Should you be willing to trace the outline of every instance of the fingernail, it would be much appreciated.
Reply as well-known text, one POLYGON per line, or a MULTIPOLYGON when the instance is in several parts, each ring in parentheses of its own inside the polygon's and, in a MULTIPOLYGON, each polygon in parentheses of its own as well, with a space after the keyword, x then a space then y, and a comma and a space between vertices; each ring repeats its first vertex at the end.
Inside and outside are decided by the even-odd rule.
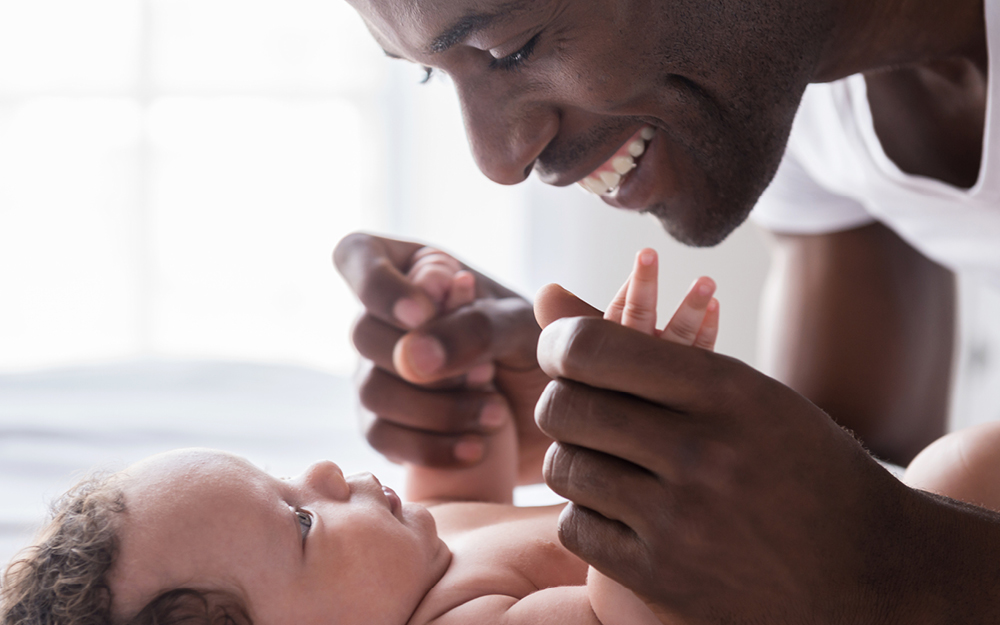
POLYGON ((481 425, 484 429, 491 430, 496 429, 503 425, 507 418, 507 412, 506 407, 503 401, 496 398, 491 398, 486 402, 481 411, 479 420, 481 425))
POLYGON ((699 293, 702 295, 709 295, 713 292, 715 287, 714 283, 710 281, 706 281, 699 285, 699 293))
POLYGON ((655 262, 656 258, 656 254, 651 250, 645 250, 640 253, 639 259, 641 264, 645 266, 651 266, 655 262))
POLYGON ((484 384, 492 379, 494 375, 494 367, 492 363, 485 363, 472 368, 466 375, 466 383, 470 386, 479 386, 484 384))
POLYGON ((456 459, 465 462, 474 462, 478 460, 482 457, 484 450, 484 445, 482 441, 478 439, 468 438, 458 442, 454 448, 454 454, 456 459))
POLYGON ((428 316, 428 312, 415 300, 411 298, 402 298, 396 302, 393 308, 393 313, 396 319, 400 321, 406 328, 416 328, 427 320, 428 316))
POLYGON ((437 371, 445 364, 446 354, 440 342, 429 336, 414 336, 409 342, 407 349, 408 360, 410 364, 419 374, 431 374, 437 371))

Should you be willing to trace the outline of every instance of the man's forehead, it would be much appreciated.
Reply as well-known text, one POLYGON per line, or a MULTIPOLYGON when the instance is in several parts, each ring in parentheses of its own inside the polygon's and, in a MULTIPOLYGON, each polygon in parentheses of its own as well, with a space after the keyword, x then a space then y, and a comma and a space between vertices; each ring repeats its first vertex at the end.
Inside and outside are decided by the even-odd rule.
POLYGON ((375 39, 391 54, 399 54, 409 50, 432 54, 444 51, 488 26, 503 22, 534 6, 533 0, 348 0, 361 15, 375 39))

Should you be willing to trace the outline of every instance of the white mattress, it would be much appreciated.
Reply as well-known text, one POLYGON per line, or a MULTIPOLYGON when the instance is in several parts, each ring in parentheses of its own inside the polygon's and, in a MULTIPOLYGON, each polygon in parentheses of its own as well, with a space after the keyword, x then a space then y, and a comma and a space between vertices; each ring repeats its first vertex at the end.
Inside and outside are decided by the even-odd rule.
POLYGON ((214 447, 241 454, 277 476, 298 474, 316 459, 327 458, 339 463, 346 472, 369 470, 394 487, 400 484, 401 471, 368 448, 357 430, 354 394, 348 379, 298 367, 238 363, 141 361, 89 367, 0 376, 0 563, 7 563, 15 552, 27 543, 45 515, 48 503, 94 467, 116 469, 154 453, 181 447, 214 447))

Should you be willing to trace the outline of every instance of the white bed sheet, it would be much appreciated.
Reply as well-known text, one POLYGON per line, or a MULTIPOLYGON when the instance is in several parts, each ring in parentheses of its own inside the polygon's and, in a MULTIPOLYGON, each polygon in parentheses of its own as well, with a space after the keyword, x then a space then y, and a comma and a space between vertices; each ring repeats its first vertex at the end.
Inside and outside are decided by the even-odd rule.
POLYGON ((138 361, 13 375, 0 375, 0 563, 7 563, 18 549, 26 544, 44 518, 50 502, 93 468, 118 469, 151 454, 181 447, 214 447, 242 455, 277 476, 298 474, 314 461, 323 458, 334 460, 348 472, 370 470, 393 487, 400 485, 401 471, 370 449, 358 432, 355 402, 350 380, 304 368, 243 363, 138 361))

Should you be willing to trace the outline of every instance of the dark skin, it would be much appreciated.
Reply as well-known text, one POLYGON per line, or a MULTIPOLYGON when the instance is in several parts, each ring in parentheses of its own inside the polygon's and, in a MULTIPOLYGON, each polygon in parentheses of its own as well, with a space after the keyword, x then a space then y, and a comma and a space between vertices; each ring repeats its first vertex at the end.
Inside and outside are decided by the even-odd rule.
POLYGON ((841 425, 853 431, 876 456, 905 466, 918 452, 944 433, 947 423, 951 364, 954 345, 955 291, 954 274, 920 254, 883 225, 875 224, 852 230, 817 236, 774 236, 770 279, 764 295, 763 329, 769 337, 761 359, 761 368, 814 402, 841 425))
MULTIPOLYGON (((908 489, 879 468, 860 444, 820 409, 851 428, 876 454, 903 463, 943 430, 953 328, 953 277, 880 225, 852 232, 780 239, 775 273, 773 379, 720 355, 667 346, 592 317, 593 309, 557 288, 542 292, 534 305, 539 324, 529 321, 529 303, 483 277, 475 307, 431 320, 431 308, 403 278, 419 245, 356 234, 339 245, 334 259, 368 309, 354 336, 372 371, 361 383, 370 440, 390 458, 443 466, 473 465, 489 454, 490 430, 478 424, 485 391, 470 392, 462 375, 485 362, 497 363, 496 394, 517 424, 523 452, 521 478, 529 482, 541 472, 540 450, 554 437, 543 475, 554 489, 574 502, 560 522, 561 538, 572 550, 652 603, 655 612, 695 623, 759 622, 874 623, 995 622, 1000 606, 995 584, 1000 560, 1000 517, 908 489), (412 299, 420 315, 398 315, 400 299, 412 299), (544 434, 535 429, 530 413, 543 388, 536 418, 544 434)), ((458 90, 473 153, 485 174, 500 183, 517 184, 533 170, 551 185, 571 184, 594 170, 645 124, 656 129, 630 185, 608 204, 653 213, 674 237, 692 244, 714 244, 741 222, 774 172, 804 85, 865 72, 877 135, 901 169, 963 187, 975 183, 981 153, 986 55, 982 1, 873 0, 699 2, 453 0, 445 2, 351 0, 386 53, 447 72, 458 90)))

